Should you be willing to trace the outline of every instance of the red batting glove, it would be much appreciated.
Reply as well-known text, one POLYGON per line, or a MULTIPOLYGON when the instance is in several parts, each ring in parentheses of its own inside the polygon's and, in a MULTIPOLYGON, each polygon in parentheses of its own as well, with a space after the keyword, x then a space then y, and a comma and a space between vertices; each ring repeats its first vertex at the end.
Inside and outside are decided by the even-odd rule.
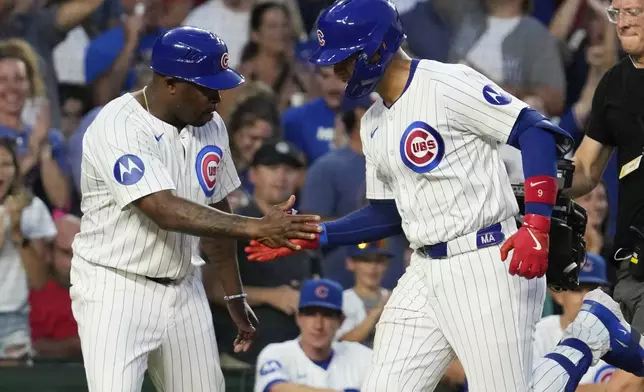
POLYGON ((522 227, 504 243, 501 249, 501 259, 505 261, 510 250, 514 249, 508 272, 512 275, 518 275, 530 279, 544 276, 547 270, 548 264, 549 237, 550 225, 550 219, 544 216, 535 214, 529 214, 524 217, 524 221, 522 227))
MULTIPOLYGON (((272 248, 265 245, 256 240, 251 240, 250 244, 243 249, 247 254, 248 261, 267 262, 279 257, 287 256, 299 252, 286 247, 272 248)), ((316 235, 315 239, 311 240, 299 239, 294 239, 290 240, 293 244, 298 245, 303 249, 319 249, 319 235, 316 235)))

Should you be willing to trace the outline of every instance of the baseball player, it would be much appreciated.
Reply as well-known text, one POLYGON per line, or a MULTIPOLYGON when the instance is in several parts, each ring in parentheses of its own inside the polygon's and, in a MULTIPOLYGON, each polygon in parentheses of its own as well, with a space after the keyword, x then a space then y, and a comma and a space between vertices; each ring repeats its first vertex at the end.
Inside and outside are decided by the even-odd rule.
MULTIPOLYGON (((361 119, 361 135, 366 161, 368 205, 340 219, 322 224, 323 232, 314 240, 297 242, 306 249, 369 242, 404 232, 415 250, 410 265, 389 298, 376 329, 373 366, 361 391, 409 391, 432 390, 455 355, 462 360, 471 391, 562 391, 574 387, 589 366, 610 350, 611 356, 625 350, 609 342, 619 337, 623 319, 615 302, 598 289, 588 294, 586 308, 564 333, 563 341, 533 368, 532 331, 541 314, 545 294, 551 212, 557 195, 556 166, 557 156, 566 153, 573 144, 569 135, 482 75, 467 66, 411 59, 399 48, 405 37, 396 8, 387 0, 339 0, 321 13, 318 23, 318 47, 310 60, 319 65, 333 65, 336 73, 347 83, 345 94, 354 99, 376 90, 380 97, 361 119), (514 219, 519 210, 498 150, 503 143, 521 149, 525 179, 526 216, 518 231, 514 219), (510 256, 509 273, 502 262, 510 256)), ((248 247, 249 258, 260 261, 293 252, 287 248, 273 249, 253 242, 248 247)), ((642 348, 626 340, 630 358, 639 364, 642 348)))
POLYGON ((296 319, 301 335, 296 339, 280 343, 269 344, 260 352, 256 367, 255 392, 282 392, 287 391, 310 392, 331 392, 335 391, 358 392, 368 372, 371 360, 372 350, 356 342, 337 342, 334 338, 344 318, 343 310, 343 295, 342 286, 337 282, 328 279, 306 280, 300 290, 300 297, 296 319))
POLYGON ((77 320, 90 392, 140 391, 146 367, 158 391, 224 391, 224 380, 220 369, 211 315, 200 277, 194 265, 202 262, 197 249, 199 238, 205 255, 215 264, 225 292, 230 314, 239 328, 234 350, 247 350, 253 339, 257 320, 246 302, 240 281, 233 237, 259 238, 271 246, 294 246, 287 238, 310 238, 318 228, 313 223, 318 217, 299 218, 286 212, 294 202, 293 196, 261 219, 231 215, 226 195, 241 185, 231 158, 226 129, 222 120, 215 111, 220 98, 219 90, 234 88, 244 81, 243 77, 228 67, 228 54, 226 44, 213 33, 189 27, 180 27, 166 32, 153 44, 151 67, 155 74, 151 83, 142 90, 113 100, 102 109, 84 135, 81 180, 83 214, 80 233, 74 239, 70 291, 74 316, 77 320))

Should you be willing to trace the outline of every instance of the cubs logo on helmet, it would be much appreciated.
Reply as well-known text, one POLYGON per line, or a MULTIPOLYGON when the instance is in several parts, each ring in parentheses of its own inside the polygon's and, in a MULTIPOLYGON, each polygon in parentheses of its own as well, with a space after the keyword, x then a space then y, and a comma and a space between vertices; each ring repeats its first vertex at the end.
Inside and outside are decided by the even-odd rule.
POLYGON ((320 46, 324 46, 325 45, 325 41, 323 32, 319 29, 318 29, 316 33, 317 35, 318 41, 320 46))
POLYGON ((198 153, 195 166, 197 177, 200 184, 206 196, 211 197, 214 193, 216 182, 218 167, 223 156, 223 152, 219 147, 212 145, 206 146, 198 153))
POLYGON ((444 142, 440 134, 433 128, 427 124, 421 121, 416 121, 409 125, 402 135, 400 146, 400 152, 403 163, 412 170, 417 173, 426 173, 432 170, 438 166, 444 155, 445 149, 444 142))
POLYGON ((226 52, 222 54, 221 60, 221 64, 220 64, 222 69, 227 69, 229 65, 229 54, 226 52))

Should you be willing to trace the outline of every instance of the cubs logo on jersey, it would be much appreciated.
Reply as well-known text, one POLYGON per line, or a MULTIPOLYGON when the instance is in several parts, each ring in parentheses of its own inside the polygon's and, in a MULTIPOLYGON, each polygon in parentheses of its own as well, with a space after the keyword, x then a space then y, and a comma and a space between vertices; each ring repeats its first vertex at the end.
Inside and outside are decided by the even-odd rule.
POLYGON ((432 170, 438 166, 444 155, 445 151, 445 145, 441 136, 436 130, 426 123, 421 121, 416 121, 409 125, 404 132, 401 138, 400 145, 400 152, 403 163, 409 168, 417 173, 426 173, 432 170))
POLYGON ((195 167, 197 178, 206 196, 211 197, 214 193, 216 183, 218 166, 222 159, 223 155, 222 149, 214 145, 210 145, 204 147, 197 155, 195 167))

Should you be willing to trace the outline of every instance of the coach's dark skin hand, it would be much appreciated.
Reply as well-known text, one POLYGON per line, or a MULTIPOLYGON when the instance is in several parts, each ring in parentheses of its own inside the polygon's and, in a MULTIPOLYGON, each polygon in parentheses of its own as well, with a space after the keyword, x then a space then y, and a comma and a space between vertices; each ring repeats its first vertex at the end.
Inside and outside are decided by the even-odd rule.
POLYGON ((257 232, 255 236, 259 242, 272 248, 287 247, 293 250, 300 250, 301 246, 293 243, 288 239, 301 239, 312 240, 316 238, 316 234, 321 232, 322 228, 315 223, 320 222, 320 217, 315 215, 295 215, 289 213, 295 202, 295 196, 291 195, 289 199, 283 203, 273 207, 272 210, 259 221, 257 232))
POLYGON ((256 335, 256 332, 259 322, 253 311, 244 298, 239 298, 227 301, 227 307, 230 315, 238 329, 238 333, 233 344, 234 348, 234 352, 246 352, 250 347, 256 335))

